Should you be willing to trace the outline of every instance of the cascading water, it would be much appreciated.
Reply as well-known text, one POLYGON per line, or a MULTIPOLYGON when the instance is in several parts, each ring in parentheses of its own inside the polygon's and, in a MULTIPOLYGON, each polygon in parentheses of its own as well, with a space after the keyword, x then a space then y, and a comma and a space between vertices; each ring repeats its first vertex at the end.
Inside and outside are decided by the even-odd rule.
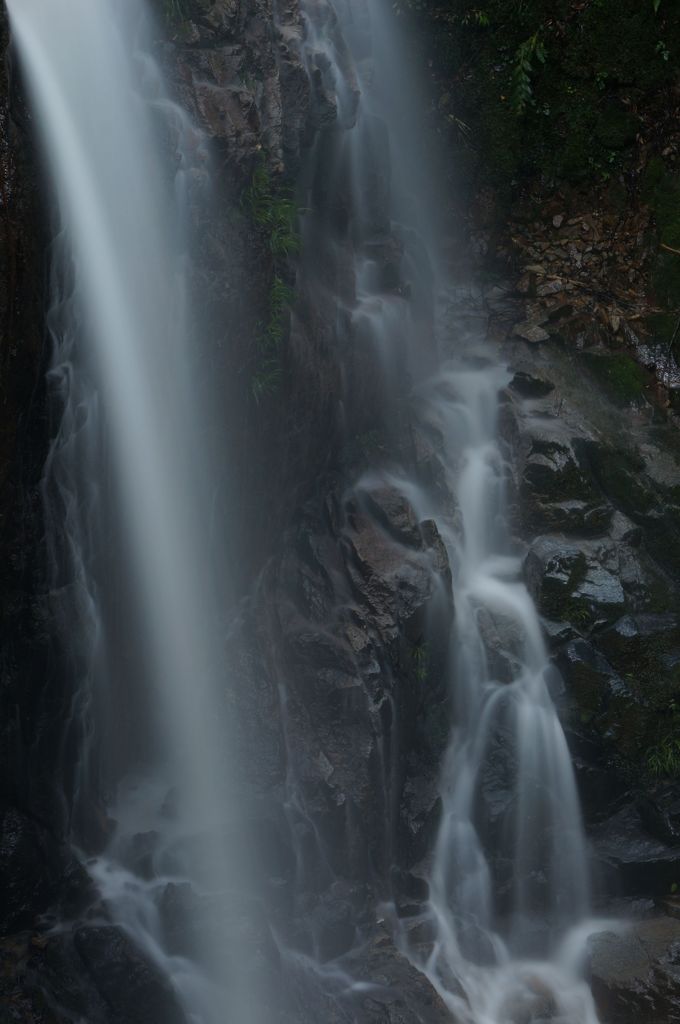
POLYGON ((197 321, 185 280, 186 244, 182 223, 187 189, 205 177, 199 133, 191 129, 191 146, 182 150, 187 120, 165 97, 160 74, 149 57, 143 4, 110 0, 9 0, 8 8, 56 196, 61 226, 53 251, 53 292, 49 324, 54 342, 53 391, 62 416, 49 459, 45 484, 53 568, 53 600, 74 695, 65 765, 76 760, 75 777, 67 781, 74 842, 85 851, 104 850, 88 864, 107 911, 170 979, 188 1019, 202 1022, 261 1020, 249 950, 228 931, 249 891, 229 755, 229 717, 221 610, 224 606, 220 545, 210 528, 212 466, 206 452, 211 399, 195 373, 197 321), (169 944, 163 912, 171 903, 182 939, 169 944), (108 786, 118 789, 102 817, 92 802, 108 786), (164 159, 162 139, 175 138, 173 160, 164 159))
MULTIPOLYGON (((441 775, 442 818, 428 875, 430 898, 416 933, 429 929, 430 945, 414 945, 403 922, 395 927, 404 948, 435 985, 456 1019, 471 1024, 504 1024, 517 1020, 558 1020, 564 1024, 597 1024, 591 995, 579 972, 589 930, 589 862, 574 775, 566 740, 550 696, 551 667, 537 612, 521 578, 522 558, 513 552, 505 517, 504 494, 508 472, 497 437, 498 394, 511 379, 482 335, 457 324, 450 310, 460 304, 446 280, 437 227, 438 194, 431 183, 433 165, 419 132, 417 90, 410 80, 391 4, 339 0, 330 8, 311 1, 303 5, 307 23, 306 65, 335 99, 338 123, 331 143, 332 161, 324 150, 316 158, 323 174, 335 173, 339 192, 348 194, 347 232, 354 244, 356 295, 350 302, 351 332, 376 353, 387 419, 399 416, 394 381, 406 367, 416 381, 414 397, 420 428, 434 437, 448 494, 454 498, 455 510, 396 467, 385 478, 409 500, 421 520, 434 519, 447 546, 454 579, 455 617, 451 634, 452 731, 441 775), (384 257, 391 243, 397 247, 399 271, 384 257), (435 336, 441 368, 432 372, 435 336)), ((357 492, 376 483, 362 479, 357 492)))
MULTIPOLYGON (((597 1020, 590 992, 579 976, 579 957, 589 930, 589 863, 572 765, 566 741, 549 693, 550 666, 537 613, 521 579, 521 558, 513 557, 506 531, 503 498, 506 469, 496 437, 497 394, 509 377, 494 363, 475 369, 469 365, 484 349, 477 338, 466 338, 462 361, 448 365, 420 390, 421 415, 442 440, 442 467, 451 493, 459 500, 455 517, 436 515, 454 566, 456 617, 451 633, 453 727, 442 773, 442 818, 429 875, 430 897, 427 918, 433 927, 434 945, 420 964, 460 1020, 484 1024, 548 1017, 573 1024, 594 1024, 597 1020)), ((423 514, 434 511, 423 494, 416 498, 423 514)))
MULTIPOLYGON (((6 0, 58 198, 60 225, 53 252, 53 297, 48 323, 56 346, 51 378, 62 415, 45 476, 55 605, 75 693, 63 765, 77 765, 64 785, 75 843, 84 852, 109 914, 172 982, 186 1018, 198 1024, 262 1024, 278 1017, 247 941, 253 891, 229 752, 229 716, 222 623, 224 564, 209 519, 212 466, 205 446, 211 397, 197 383, 193 338, 197 322, 185 281, 186 244, 182 218, 189 181, 205 175, 198 133, 164 95, 161 77, 148 55, 138 0, 6 0), (174 134, 181 172, 172 176, 161 153, 159 119, 166 136, 174 134), (98 827, 95 800, 108 786, 117 788, 98 827)), ((342 331, 372 352, 383 416, 389 426, 399 419, 399 387, 411 374, 419 426, 435 438, 449 501, 394 466, 389 477, 423 519, 435 519, 453 566, 456 613, 451 629, 452 731, 441 775, 442 818, 428 874, 429 903, 417 923, 430 942, 417 944, 404 924, 395 924, 396 938, 447 1003, 454 1019, 470 1024, 504 1024, 546 1018, 565 1024, 596 1024, 597 1017, 577 964, 588 929, 588 860, 567 744, 550 698, 548 660, 536 611, 524 586, 505 523, 504 484, 507 471, 496 435, 498 396, 508 377, 481 338, 461 332, 447 312, 450 295, 439 253, 438 192, 419 119, 422 108, 389 0, 302 0, 305 29, 302 53, 318 102, 322 127, 307 169, 311 214, 305 218, 301 281, 309 291, 336 291, 342 331), (331 251, 343 247, 354 255, 353 282, 333 280, 331 251), (503 640, 491 650, 489 632, 503 640)), ((325 871, 312 813, 292 776, 285 781, 292 835, 301 821, 315 839, 297 859, 298 872, 325 871)), ((350 971, 281 949, 308 983, 343 997, 355 990, 350 971)), ((385 860, 393 855, 397 739, 383 746, 382 802, 386 817, 385 860)))

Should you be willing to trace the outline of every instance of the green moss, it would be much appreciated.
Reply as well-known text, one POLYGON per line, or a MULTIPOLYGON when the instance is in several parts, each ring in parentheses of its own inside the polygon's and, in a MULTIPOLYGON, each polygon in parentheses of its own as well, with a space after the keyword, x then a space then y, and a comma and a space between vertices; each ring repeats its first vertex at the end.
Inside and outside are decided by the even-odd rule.
POLYGON ((288 191, 273 180, 263 160, 256 166, 249 186, 245 192, 242 205, 254 226, 261 236, 269 256, 270 285, 267 318, 261 325, 258 347, 258 362, 251 381, 251 393, 256 401, 277 392, 283 378, 281 347, 287 331, 290 309, 294 300, 294 292, 287 282, 289 258, 300 251, 300 240, 296 227, 297 210, 292 197, 288 191))
POLYGON ((596 480, 607 497, 618 507, 629 514, 635 520, 646 516, 658 506, 656 494, 651 487, 647 485, 641 475, 644 469, 644 463, 634 451, 593 443, 587 447, 589 462, 596 480))
POLYGON ((606 691, 606 677, 584 663, 577 663, 571 667, 569 677, 570 688, 577 701, 580 721, 584 721, 584 714, 589 721, 603 711, 606 691))
POLYGON ((168 25, 175 27, 179 27, 188 16, 187 0, 161 0, 163 15, 168 25))
POLYGON ((591 373, 618 404, 625 405, 640 402, 644 399, 644 392, 650 381, 650 375, 628 354, 623 352, 602 354, 586 352, 581 357, 591 373))

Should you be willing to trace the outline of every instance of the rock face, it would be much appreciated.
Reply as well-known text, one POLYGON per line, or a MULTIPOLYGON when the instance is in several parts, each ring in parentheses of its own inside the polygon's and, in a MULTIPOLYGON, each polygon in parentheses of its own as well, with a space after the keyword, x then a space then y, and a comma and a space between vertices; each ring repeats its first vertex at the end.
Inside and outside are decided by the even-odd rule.
POLYGON ((655 1021, 674 1024, 680 1020, 680 921, 670 918, 658 918, 637 923, 635 927, 624 933, 603 932, 592 937, 590 941, 589 969, 592 988, 601 1020, 606 1024, 631 1024, 642 1021, 655 1021))
POLYGON ((7 56, 8 28, 4 5, 0 11, 0 50, 6 56, 0 67, 0 359, 2 363, 2 393, 0 403, 0 561, 3 567, 0 583, 0 889, 0 936, 33 924, 37 915, 45 912, 57 893, 70 861, 62 849, 60 731, 68 698, 51 665, 44 563, 42 508, 40 483, 48 442, 44 379, 47 365, 44 312, 45 211, 40 200, 36 157, 30 133, 30 121, 12 60, 7 56))
POLYGON ((243 752, 250 751, 244 785, 257 787, 257 802, 279 807, 283 787, 292 806, 284 820, 275 812, 279 864, 306 863, 307 895, 298 893, 297 941, 310 950, 326 944, 324 918, 336 916, 334 943, 345 930, 339 918, 355 903, 349 921, 370 907, 370 892, 354 892, 348 906, 345 886, 358 879, 387 878, 389 868, 405 873, 422 857, 430 843, 438 812, 438 767, 447 737, 446 624, 451 614, 450 571, 441 540, 431 523, 420 524, 402 495, 382 485, 378 490, 341 496, 332 488, 320 509, 311 502, 284 546, 284 554, 270 564, 241 622, 244 676, 234 697, 242 728, 243 752), (253 751, 263 751, 252 773, 253 751), (309 910, 318 901, 320 917, 309 910))
POLYGON ((561 701, 578 772, 586 814, 591 826, 601 892, 661 898, 674 886, 680 852, 674 816, 677 799, 675 710, 680 686, 680 633, 676 610, 678 589, 677 548, 680 532, 675 503, 680 476, 680 451, 673 431, 657 422, 653 407, 633 418, 608 399, 607 393, 581 376, 579 362, 553 345, 550 355, 518 353, 518 386, 511 386, 512 402, 504 407, 505 433, 516 464, 515 511, 517 530, 531 540, 525 560, 525 578, 544 618, 544 626, 565 685, 561 701))

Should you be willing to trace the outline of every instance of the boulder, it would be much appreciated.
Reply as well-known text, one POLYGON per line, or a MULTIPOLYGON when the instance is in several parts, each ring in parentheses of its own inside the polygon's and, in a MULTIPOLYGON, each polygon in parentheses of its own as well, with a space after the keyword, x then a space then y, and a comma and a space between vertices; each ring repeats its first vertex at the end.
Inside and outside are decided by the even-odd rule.
POLYGON ((385 931, 380 931, 358 953, 347 959, 346 966, 352 978, 364 983, 352 999, 355 1015, 354 1020, 361 1020, 363 1024, 456 1024, 456 1017, 446 1006, 429 981, 396 947, 390 936, 385 931))
POLYGON ((601 551, 591 546, 570 544, 554 537, 539 537, 532 545, 525 561, 524 571, 528 587, 542 614, 552 621, 566 621, 575 626, 585 628, 595 623, 610 621, 618 616, 625 606, 625 594, 620 580, 601 563, 601 551))
POLYGON ((6 934, 31 925, 37 916, 45 911, 56 893, 61 867, 59 860, 55 859, 52 838, 41 825, 15 808, 10 807, 0 810, 0 886, 3 894, 0 903, 0 934, 6 934))
POLYGON ((112 925, 78 927, 74 934, 74 945, 88 974, 105 1003, 122 1024, 186 1024, 186 1020, 167 978, 136 947, 122 929, 112 925))
POLYGON ((520 492, 525 518, 533 530, 547 529, 592 536, 605 534, 611 521, 613 510, 582 466, 572 439, 564 434, 553 422, 542 426, 532 423, 524 441, 526 452, 523 462, 520 492))
POLYGON ((550 381, 544 378, 530 374, 524 371, 517 371, 508 386, 521 397, 529 399, 539 399, 545 397, 554 391, 555 385, 550 381))
POLYGON ((619 811, 592 828, 591 839, 594 856, 599 865, 599 872, 602 886, 613 895, 632 894, 642 897, 661 899, 671 893, 680 875, 680 851, 674 843, 664 841, 650 833, 635 803, 628 801, 619 811))
POLYGON ((600 1019, 605 1024, 678 1024, 680 1020, 680 920, 667 917, 638 922, 624 932, 601 932, 589 939, 589 969, 590 981, 600 1019))

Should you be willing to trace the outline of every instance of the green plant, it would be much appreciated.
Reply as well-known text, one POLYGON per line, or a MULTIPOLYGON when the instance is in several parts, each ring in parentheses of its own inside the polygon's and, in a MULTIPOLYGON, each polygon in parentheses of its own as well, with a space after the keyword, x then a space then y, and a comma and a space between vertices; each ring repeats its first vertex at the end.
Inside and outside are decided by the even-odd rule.
POLYGON ((162 0, 163 4, 163 13, 168 24, 177 24, 188 18, 188 13, 186 4, 186 0, 162 0))
POLYGON ((677 776, 680 772, 680 737, 676 737, 669 734, 662 739, 657 746, 653 747, 648 753, 647 760, 647 766, 650 773, 655 777, 670 776, 677 776))
POLYGON ((262 234, 271 257, 271 285, 269 295, 267 320, 261 325, 261 335, 259 341, 260 361, 251 383, 251 392, 256 401, 278 390, 283 374, 280 356, 280 347, 285 335, 287 316, 294 297, 293 290, 284 279, 284 268, 290 256, 300 251, 300 239, 296 229, 297 209, 291 195, 274 183, 263 160, 257 166, 244 196, 243 205, 253 223, 262 234))
POLYGON ((427 679, 429 662, 429 652, 427 643, 423 642, 414 647, 411 655, 414 666, 416 680, 420 683, 424 683, 427 679))
POLYGON ((532 76, 534 72, 534 60, 541 64, 545 64, 547 56, 545 48, 538 31, 520 44, 515 53, 515 61, 512 73, 510 91, 510 106, 514 114, 521 116, 525 113, 527 106, 533 99, 532 76))
POLYGON ((278 357, 262 360, 251 380, 251 393, 255 401, 258 402, 267 395, 271 395, 277 392, 281 382, 283 371, 278 357))
POLYGON ((481 10, 477 9, 471 9, 464 14, 461 18, 461 24, 466 25, 475 25, 486 28, 490 26, 490 19, 488 14, 481 10))
POLYGON ((297 209, 291 196, 274 185, 268 170, 263 162, 257 166, 245 195, 246 206, 255 224, 267 234, 269 248, 274 258, 283 258, 300 251, 300 240, 295 225, 297 214, 297 209))

